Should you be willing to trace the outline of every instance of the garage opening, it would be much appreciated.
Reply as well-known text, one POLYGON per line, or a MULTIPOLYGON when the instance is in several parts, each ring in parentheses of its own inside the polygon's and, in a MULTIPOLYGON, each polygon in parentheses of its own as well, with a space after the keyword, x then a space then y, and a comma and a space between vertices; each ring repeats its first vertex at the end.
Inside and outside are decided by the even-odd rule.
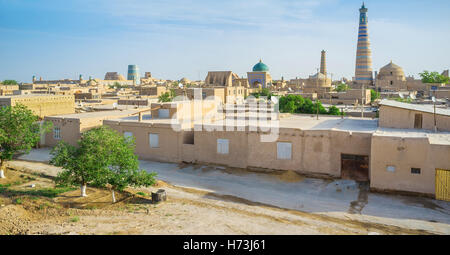
POLYGON ((357 155, 345 154, 341 154, 341 179, 347 179, 359 181, 369 181, 369 157, 366 155, 357 155))

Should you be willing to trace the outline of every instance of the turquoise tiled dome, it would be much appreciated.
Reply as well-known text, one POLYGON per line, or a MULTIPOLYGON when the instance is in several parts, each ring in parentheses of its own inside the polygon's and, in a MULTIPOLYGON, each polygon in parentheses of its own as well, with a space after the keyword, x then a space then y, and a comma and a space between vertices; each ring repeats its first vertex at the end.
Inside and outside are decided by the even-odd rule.
POLYGON ((266 64, 262 63, 261 59, 257 64, 253 66, 253 72, 268 72, 269 70, 268 66, 266 64))

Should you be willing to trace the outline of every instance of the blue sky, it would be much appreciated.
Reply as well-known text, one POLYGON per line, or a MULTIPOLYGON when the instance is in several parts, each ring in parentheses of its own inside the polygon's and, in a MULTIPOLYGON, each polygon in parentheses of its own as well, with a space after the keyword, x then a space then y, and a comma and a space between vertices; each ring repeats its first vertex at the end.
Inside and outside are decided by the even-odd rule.
MULTIPOLYGON (((359 9, 362 1, 350 0, 252 0, 202 1, 160 0, 97 0, 60 1, 34 0, 0 0, 0 81, 8 78, 30 83, 32 75, 46 79, 78 78, 79 74, 101 78, 109 71, 116 71, 126 76, 127 64, 138 64, 141 72, 150 71, 156 78, 177 79, 184 77, 193 80, 204 79, 208 70, 231 70, 243 77, 260 58, 267 64, 274 79, 305 77, 315 72, 320 63, 320 51, 324 48, 327 52, 328 71, 336 78, 344 77, 351 78, 354 73, 359 9)), ((369 13, 369 30, 372 46, 374 67, 376 71, 391 60, 403 67, 407 75, 415 75, 424 70, 442 71, 449 68, 450 50, 450 0, 415 1, 411 0, 365 0, 369 13)))

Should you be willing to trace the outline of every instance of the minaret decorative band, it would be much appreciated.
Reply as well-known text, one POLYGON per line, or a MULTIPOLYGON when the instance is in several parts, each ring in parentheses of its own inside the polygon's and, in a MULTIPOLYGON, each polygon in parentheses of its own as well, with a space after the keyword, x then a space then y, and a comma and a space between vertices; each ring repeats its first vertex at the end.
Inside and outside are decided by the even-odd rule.
POLYGON ((359 26, 358 38, 356 59, 355 78, 357 83, 364 84, 368 84, 372 83, 373 78, 372 65, 372 54, 370 46, 370 42, 368 32, 368 27, 367 12, 368 10, 363 3, 362 7, 359 9, 360 13, 359 26))

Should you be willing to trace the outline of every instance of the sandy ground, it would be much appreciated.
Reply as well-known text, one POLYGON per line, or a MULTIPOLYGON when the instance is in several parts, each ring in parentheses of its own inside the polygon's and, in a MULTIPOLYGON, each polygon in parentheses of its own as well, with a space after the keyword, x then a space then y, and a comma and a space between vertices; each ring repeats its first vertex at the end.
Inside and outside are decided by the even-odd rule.
MULTIPOLYGON (((205 190, 176 186, 160 181, 154 188, 130 189, 126 192, 118 195, 119 203, 111 204, 111 193, 107 190, 88 188, 88 198, 79 198, 79 190, 68 191, 53 198, 20 194, 0 194, 0 234, 450 234, 449 224, 414 220, 404 220, 338 212, 310 213, 276 207, 271 205, 254 202, 234 196, 221 194, 205 190), (165 189, 168 195, 168 200, 158 204, 152 204, 148 196, 137 195, 136 192, 143 192, 147 194, 161 188, 165 189)), ((18 170, 7 171, 8 180, 2 180, 0 184, 13 183, 10 189, 25 192, 34 189, 50 188, 54 186, 51 177, 41 174, 52 175, 59 169, 42 163, 16 161, 10 163, 10 167, 16 165, 18 170), (36 184, 33 189, 30 184, 36 184)))
MULTIPOLYGON (((17 196, 2 196, 2 205, 0 209, 0 234, 422 234, 443 233, 409 229, 389 225, 363 222, 352 219, 346 219, 277 208, 248 201, 235 197, 220 195, 199 190, 174 186, 160 181, 155 187, 140 189, 130 189, 126 192, 118 195, 119 203, 111 204, 111 196, 108 190, 89 188, 87 198, 79 198, 79 189, 63 193, 54 198, 21 195, 17 196), (138 191, 148 193, 161 188, 165 189, 168 195, 168 201, 156 204, 152 204, 150 199, 146 196, 135 195, 138 191), (20 198, 20 204, 16 202, 20 198)), ((49 178, 10 170, 6 175, 16 182, 22 177, 22 183, 12 186, 12 189, 24 191, 32 189, 28 185, 35 184, 37 188, 53 187, 53 183, 49 178), (28 176, 34 179, 30 181, 28 176)), ((436 230, 447 228, 440 223, 435 223, 436 230)))
MULTIPOLYGON (((350 180, 333 179, 329 180, 305 177, 291 171, 283 171, 261 172, 220 166, 208 165, 177 164, 140 160, 140 168, 150 172, 156 172, 159 179, 176 186, 205 190, 211 193, 237 197, 247 200, 276 207, 318 214, 323 214, 346 218, 348 217, 374 221, 390 221, 410 227, 416 223, 418 228, 424 228, 428 226, 427 222, 436 222, 450 224, 450 203, 429 198, 391 194, 384 194, 369 192, 367 185, 363 185, 350 180)), ((50 159, 48 147, 43 149, 33 150, 28 154, 20 157, 21 161, 13 162, 16 167, 27 167, 28 161, 44 163, 50 159)), ((50 175, 55 175, 60 169, 44 164, 33 164, 33 170, 50 175)))

